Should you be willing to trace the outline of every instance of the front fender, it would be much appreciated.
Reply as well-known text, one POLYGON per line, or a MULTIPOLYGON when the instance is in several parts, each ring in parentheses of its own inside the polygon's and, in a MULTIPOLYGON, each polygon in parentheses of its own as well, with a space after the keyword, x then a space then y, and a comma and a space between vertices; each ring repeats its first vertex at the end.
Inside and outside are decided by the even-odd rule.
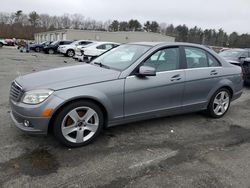
POLYGON ((65 89, 56 91, 54 94, 60 98, 63 99, 63 103, 59 105, 57 109, 58 109, 62 106, 70 101, 78 99, 90 99, 95 101, 101 104, 106 109, 109 121, 114 119, 123 117, 123 104, 124 96, 123 98, 124 90, 124 79, 119 79, 121 80, 117 80, 89 85, 65 89))

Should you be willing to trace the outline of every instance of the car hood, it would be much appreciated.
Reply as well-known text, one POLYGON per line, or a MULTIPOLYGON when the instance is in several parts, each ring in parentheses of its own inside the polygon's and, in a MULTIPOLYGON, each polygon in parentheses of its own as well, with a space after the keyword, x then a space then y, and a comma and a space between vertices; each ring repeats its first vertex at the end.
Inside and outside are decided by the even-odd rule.
POLYGON ((48 45, 43 48, 53 48, 59 46, 57 45, 48 45))
POLYGON ((37 89, 49 89, 58 90, 71 87, 76 87, 78 86, 91 84, 113 80, 119 78, 120 72, 115 70, 107 69, 94 65, 84 64, 86 65, 79 65, 60 68, 53 69, 39 72, 33 73, 18 77, 16 80, 23 88, 26 91, 37 89))
POLYGON ((44 45, 41 44, 34 44, 30 45, 30 47, 40 47, 44 45))

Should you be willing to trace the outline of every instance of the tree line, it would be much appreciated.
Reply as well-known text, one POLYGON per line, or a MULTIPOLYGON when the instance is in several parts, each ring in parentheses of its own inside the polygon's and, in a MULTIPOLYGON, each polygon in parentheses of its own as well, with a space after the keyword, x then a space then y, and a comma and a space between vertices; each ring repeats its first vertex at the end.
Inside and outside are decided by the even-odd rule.
POLYGON ((132 31, 151 32, 160 33, 165 35, 174 36, 178 42, 188 42, 207 45, 214 46, 235 47, 246 48, 250 48, 250 34, 238 34, 236 31, 229 34, 222 29, 217 30, 213 29, 202 29, 197 26, 190 28, 185 25, 180 25, 174 26, 173 24, 159 23, 156 21, 147 21, 142 24, 136 19, 132 19, 128 21, 109 20, 107 21, 97 21, 93 19, 87 18, 80 14, 65 14, 61 16, 51 16, 47 14, 39 14, 35 11, 25 14, 21 9, 13 13, 8 13, 0 12, 0 38, 9 38, 30 39, 34 39, 34 33, 59 29, 78 29, 87 30, 110 31, 132 31))

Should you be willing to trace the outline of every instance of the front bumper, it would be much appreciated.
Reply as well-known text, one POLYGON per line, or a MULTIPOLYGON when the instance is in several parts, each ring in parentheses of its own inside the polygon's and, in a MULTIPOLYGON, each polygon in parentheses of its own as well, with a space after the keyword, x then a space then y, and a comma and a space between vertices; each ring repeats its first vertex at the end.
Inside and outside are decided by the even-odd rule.
POLYGON ((76 54, 73 58, 77 60, 82 61, 84 60, 84 56, 82 55, 80 55, 76 54))
POLYGON ((51 119, 47 118, 37 118, 24 116, 20 114, 16 113, 18 112, 11 111, 10 114, 11 118, 15 125, 15 126, 21 130, 30 134, 34 134, 45 135, 47 134, 47 132, 49 121, 51 119), (30 122, 30 126, 28 127, 25 126, 24 123, 25 120, 30 122))
POLYGON ((20 102, 16 102, 10 99, 10 103, 11 111, 10 115, 12 120, 16 126, 17 127, 23 131, 33 134, 47 134, 50 121, 51 118, 58 108, 63 102, 63 100, 55 95, 53 93, 50 97, 40 104, 34 105, 25 104, 20 102), (52 113, 48 116, 45 117, 42 115, 44 110, 46 109, 49 108, 54 109, 53 113, 52 113), (24 121, 28 121, 30 126, 25 126, 24 121))
POLYGON ((59 51, 59 53, 64 54, 66 54, 67 50, 66 48, 60 48, 59 51))

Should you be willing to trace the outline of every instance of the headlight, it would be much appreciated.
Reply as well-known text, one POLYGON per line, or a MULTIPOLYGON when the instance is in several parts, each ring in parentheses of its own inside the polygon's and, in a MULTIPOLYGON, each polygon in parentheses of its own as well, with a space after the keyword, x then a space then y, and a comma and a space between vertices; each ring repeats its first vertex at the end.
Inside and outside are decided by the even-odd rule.
POLYGON ((40 90, 35 90, 29 91, 24 93, 24 98, 23 96, 22 102, 28 104, 37 104, 42 102, 48 98, 53 92, 52 90, 46 89, 38 89, 40 90))

